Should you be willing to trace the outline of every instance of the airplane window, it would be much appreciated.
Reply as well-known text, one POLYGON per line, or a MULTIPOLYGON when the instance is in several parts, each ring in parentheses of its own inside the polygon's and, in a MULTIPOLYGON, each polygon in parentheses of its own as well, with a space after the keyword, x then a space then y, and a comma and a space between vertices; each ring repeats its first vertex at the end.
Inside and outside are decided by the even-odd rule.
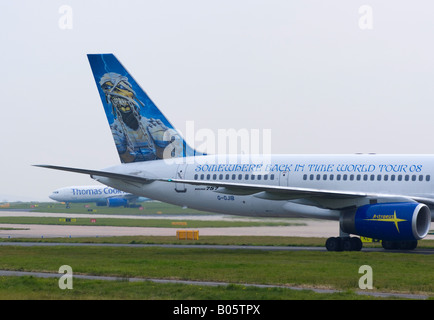
POLYGON ((194 176, 194 180, 197 180, 198 178, 198 174, 195 174, 194 176))
POLYGON ((375 176, 373 173, 370 177, 370 180, 373 181, 375 180, 375 176))
POLYGON ((379 173, 377 176, 377 181, 381 181, 381 176, 379 173))
POLYGON ((249 179, 249 175, 247 174, 245 174, 245 180, 248 180, 249 179))
POLYGON ((330 176, 330 180, 333 180, 334 179, 334 175, 332 173, 330 176))
POLYGON ((217 179, 217 175, 215 174, 213 174, 213 180, 216 180, 217 179))
POLYGON ((206 179, 209 180, 210 180, 210 174, 207 174, 206 179))
POLYGON ((405 181, 409 181, 409 175, 405 175, 405 181))
POLYGON ((229 174, 226 174, 225 179, 228 180, 229 180, 230 176, 229 174))
POLYGON ((255 180, 255 175, 252 174, 251 176, 251 180, 255 180))
POLYGON ((316 180, 320 180, 321 176, 322 175, 318 174, 317 173, 316 180))
POLYGON ((402 175, 398 175, 398 181, 402 181, 402 175))
POLYGON ((347 175, 345 173, 343 176, 343 180, 346 181, 347 179, 347 175))
POLYGON ((430 181, 430 175, 426 175, 426 181, 430 181))
POLYGON ((303 180, 307 180, 307 174, 304 174, 303 176, 303 180))
POLYGON ((391 181, 395 181, 395 175, 391 175, 391 181))
POLYGON ((242 174, 239 174, 238 176, 238 180, 242 180, 242 174))
POLYGON ((423 175, 419 175, 419 181, 423 181, 423 175))
POLYGON ((366 173, 363 177, 363 180, 366 181, 368 180, 368 176, 366 173))
POLYGON ((220 180, 223 180, 223 174, 220 174, 219 177, 220 180))
POLYGON ((388 181, 388 175, 384 175, 384 181, 388 181))
POLYGON ((416 181, 416 175, 412 175, 412 181, 416 181))
POLYGON ((349 177, 351 182, 352 181, 354 180, 354 175, 351 174, 349 177))
POLYGON ((323 176, 323 180, 327 180, 327 175, 325 173, 323 176))
POLYGON ((236 175, 234 173, 232 176, 232 180, 235 180, 236 179, 236 175))
POLYGON ((361 180, 361 176, 359 173, 356 177, 356 180, 359 181, 361 180))
POLYGON ((201 174, 200 179, 203 180, 204 180, 204 174, 201 174))
POLYGON ((275 178, 274 174, 271 174, 270 179, 270 180, 274 180, 274 176, 275 178))
POLYGON ((339 174, 338 173, 337 177, 336 177, 339 182, 341 179, 341 175, 339 174))
POLYGON ((259 175, 257 176, 257 180, 261 180, 261 177, 263 176, 259 175))
POLYGON ((268 175, 266 173, 264 176, 264 180, 268 180, 268 175))

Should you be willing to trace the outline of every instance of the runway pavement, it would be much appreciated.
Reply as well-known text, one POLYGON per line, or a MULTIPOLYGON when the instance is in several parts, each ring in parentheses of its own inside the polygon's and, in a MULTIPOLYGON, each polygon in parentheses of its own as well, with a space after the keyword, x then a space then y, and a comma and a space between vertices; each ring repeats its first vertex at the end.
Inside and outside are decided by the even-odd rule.
MULTIPOLYGON (((0 238, 32 238, 73 237, 94 237, 117 236, 175 236, 177 230, 182 228, 162 228, 128 227, 92 226, 57 225, 15 224, 0 224, 0 238)), ((310 237, 324 237, 337 236, 339 232, 339 224, 337 221, 309 220, 300 220, 296 221, 307 225, 296 226, 254 227, 203 228, 199 228, 199 235, 204 236, 232 235, 241 236, 287 236, 310 237)), ((241 220, 246 221, 246 218, 213 216, 183 216, 181 217, 147 216, 145 217, 133 217, 140 219, 170 219, 175 220, 179 219, 188 220, 241 220)), ((11 212, 9 216, 20 216, 21 213, 25 216, 48 216, 63 217, 100 218, 104 217, 117 218, 129 218, 124 216, 75 215, 55 214, 44 214, 11 212)), ((0 216, 7 216, 7 212, 1 212, 0 216)))
MULTIPOLYGON (((13 224, 0 224, 0 238, 42 238, 65 237, 95 237, 118 236, 176 236, 176 230, 182 228, 161 228, 127 227, 93 226, 59 225, 13 224)), ((242 227, 214 228, 198 228, 200 236, 285 236, 308 237, 322 237, 326 238, 339 235, 339 221, 302 219, 295 220, 305 225, 284 226, 242 227)), ((256 221, 259 219, 222 215, 195 215, 191 216, 153 215, 133 216, 117 215, 83 214, 39 213, 22 211, 0 211, 0 217, 11 216, 51 217, 74 218, 112 218, 151 219, 192 220, 229 220, 256 221)), ((430 235, 425 239, 434 239, 434 235, 430 235)), ((274 221, 279 220, 270 218, 269 221, 274 221)))
MULTIPOLYGON (((0 224, 0 238, 31 238, 72 237, 95 237, 118 236, 176 236, 176 231, 181 228, 156 228, 134 227, 85 226, 44 225, 24 224, 0 224), (10 230, 1 230, 4 228, 13 228, 10 230)), ((310 237, 329 237, 338 235, 338 226, 337 222, 320 223, 316 222, 311 222, 306 226, 251 227, 212 228, 198 228, 200 236, 207 236, 230 235, 241 236, 287 236, 310 237)))

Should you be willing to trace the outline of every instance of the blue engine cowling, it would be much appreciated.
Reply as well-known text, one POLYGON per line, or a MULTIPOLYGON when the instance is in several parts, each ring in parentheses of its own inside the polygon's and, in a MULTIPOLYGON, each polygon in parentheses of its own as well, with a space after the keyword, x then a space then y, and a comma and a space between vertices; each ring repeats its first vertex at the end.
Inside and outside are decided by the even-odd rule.
POLYGON ((127 199, 119 198, 111 198, 107 199, 107 205, 108 207, 112 207, 127 206, 128 205, 128 201, 127 199))
POLYGON ((423 239, 428 233, 431 222, 431 216, 430 209, 424 204, 408 202, 410 203, 385 203, 361 206, 357 210, 343 214, 341 221, 341 228, 344 232, 361 236, 383 240, 396 241, 410 241, 423 239))

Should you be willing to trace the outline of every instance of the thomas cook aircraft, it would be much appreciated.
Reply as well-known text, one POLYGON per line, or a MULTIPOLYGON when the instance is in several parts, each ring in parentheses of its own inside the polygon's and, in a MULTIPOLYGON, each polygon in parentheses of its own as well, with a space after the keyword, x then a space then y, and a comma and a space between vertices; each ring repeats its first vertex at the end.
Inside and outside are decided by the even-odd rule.
POLYGON ((49 197, 53 200, 66 203, 66 208, 70 208, 70 203, 82 203, 95 202, 97 206, 120 207, 120 206, 127 207, 134 205, 138 202, 143 202, 151 199, 137 196, 111 187, 96 185, 92 185, 90 186, 70 186, 54 190, 49 197))
POLYGON ((85 174, 103 184, 137 195, 196 209, 234 215, 262 217, 296 217, 325 219, 339 221, 339 235, 327 239, 325 245, 329 251, 362 250, 362 242, 358 236, 380 239, 385 249, 413 249, 417 247, 417 242, 427 236, 433 218, 434 200, 434 155, 387 155, 365 154, 341 155, 283 155, 217 156, 200 153, 190 147, 113 54, 90 54, 88 57, 96 84, 113 136, 121 164, 100 170, 96 170, 49 165, 37 165, 41 167, 85 174))

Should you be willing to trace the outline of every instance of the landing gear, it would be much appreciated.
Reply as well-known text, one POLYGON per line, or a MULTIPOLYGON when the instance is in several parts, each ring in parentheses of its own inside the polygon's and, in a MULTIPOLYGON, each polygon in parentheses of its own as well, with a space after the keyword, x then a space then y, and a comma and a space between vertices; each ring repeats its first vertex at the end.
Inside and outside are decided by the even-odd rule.
POLYGON ((349 237, 334 237, 328 238, 325 245, 328 251, 359 251, 361 250, 363 245, 361 240, 357 237, 351 237, 347 236, 349 237))
MULTIPOLYGON (((328 238, 325 245, 328 251, 360 251, 363 245, 361 240, 357 237, 332 237, 328 238)), ((415 241, 391 241, 383 240, 382 245, 385 250, 413 250, 417 247, 418 241, 414 240, 415 241)))
POLYGON ((414 250, 417 246, 418 242, 417 240, 411 241, 389 241, 383 240, 382 243, 383 248, 386 250, 414 250))

